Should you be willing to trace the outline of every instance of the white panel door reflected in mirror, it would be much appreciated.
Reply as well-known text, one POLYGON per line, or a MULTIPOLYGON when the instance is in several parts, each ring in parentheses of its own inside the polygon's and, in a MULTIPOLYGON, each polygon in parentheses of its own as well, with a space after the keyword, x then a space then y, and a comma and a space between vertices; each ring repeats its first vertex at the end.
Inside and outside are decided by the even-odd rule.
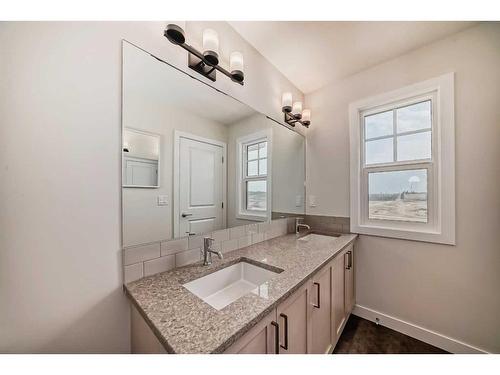
POLYGON ((160 135, 129 128, 123 128, 123 146, 122 150, 123 162, 123 187, 150 188, 159 188, 160 154, 160 143, 161 139, 160 135))

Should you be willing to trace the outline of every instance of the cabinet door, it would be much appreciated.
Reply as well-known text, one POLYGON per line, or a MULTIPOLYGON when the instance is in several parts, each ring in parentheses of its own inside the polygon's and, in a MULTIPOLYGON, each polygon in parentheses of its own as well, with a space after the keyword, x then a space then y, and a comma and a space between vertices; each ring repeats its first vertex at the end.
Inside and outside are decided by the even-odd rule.
POLYGON ((342 330, 346 318, 345 311, 345 257, 346 251, 343 251, 334 259, 332 267, 332 318, 333 326, 332 337, 334 342, 336 342, 342 330))
POLYGON ((278 327, 276 321, 276 311, 274 308, 273 311, 253 327, 224 352, 228 354, 278 354, 279 351, 278 346, 278 327))
POLYGON ((277 311, 277 316, 280 334, 279 342, 280 346, 279 351, 280 354, 307 354, 310 340, 309 337, 311 331, 309 327, 310 323, 310 310, 311 306, 309 303, 309 283, 307 283, 278 306, 277 311))
POLYGON ((311 326, 312 332, 311 353, 318 354, 323 354, 330 351, 332 344, 331 336, 332 332, 331 325, 331 266, 329 265, 324 267, 317 275, 313 276, 311 287, 311 293, 310 302, 312 306, 312 319, 311 326))
POLYGON ((346 318, 350 314, 354 306, 355 302, 354 276, 354 250, 352 244, 347 250, 345 257, 346 258, 345 277, 345 310, 346 318))

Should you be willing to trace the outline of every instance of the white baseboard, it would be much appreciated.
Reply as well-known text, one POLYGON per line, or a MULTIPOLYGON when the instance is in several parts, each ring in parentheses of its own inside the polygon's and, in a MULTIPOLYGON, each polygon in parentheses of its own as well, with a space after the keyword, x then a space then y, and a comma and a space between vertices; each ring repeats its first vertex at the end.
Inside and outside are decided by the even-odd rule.
POLYGON ((361 305, 355 305, 352 313, 362 318, 375 322, 377 317, 379 324, 414 338, 455 354, 471 354, 488 353, 487 351, 462 342, 433 331, 399 319, 361 305))

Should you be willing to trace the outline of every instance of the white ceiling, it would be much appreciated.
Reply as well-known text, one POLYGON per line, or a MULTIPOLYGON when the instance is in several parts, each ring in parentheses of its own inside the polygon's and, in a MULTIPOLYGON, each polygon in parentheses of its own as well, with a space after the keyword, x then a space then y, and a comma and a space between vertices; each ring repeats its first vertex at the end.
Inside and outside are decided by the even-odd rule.
POLYGON ((353 74, 464 29, 474 25, 474 22, 349 22, 331 21, 313 22, 273 21, 241 21, 228 23, 303 92, 307 94, 320 88, 328 83, 353 74))

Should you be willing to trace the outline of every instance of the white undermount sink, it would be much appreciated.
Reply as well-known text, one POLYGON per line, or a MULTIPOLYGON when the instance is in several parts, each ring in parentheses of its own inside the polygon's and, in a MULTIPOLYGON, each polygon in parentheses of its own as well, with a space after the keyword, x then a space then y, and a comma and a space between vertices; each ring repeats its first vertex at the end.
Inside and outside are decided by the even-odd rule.
POLYGON ((267 282, 279 273, 242 261, 200 278, 187 283, 183 285, 188 290, 216 309, 219 310, 223 308, 243 296, 251 292, 267 299, 267 282))
POLYGON ((308 241, 316 238, 333 237, 340 237, 340 234, 326 234, 314 233, 310 233, 300 238, 297 240, 304 241, 308 241))

